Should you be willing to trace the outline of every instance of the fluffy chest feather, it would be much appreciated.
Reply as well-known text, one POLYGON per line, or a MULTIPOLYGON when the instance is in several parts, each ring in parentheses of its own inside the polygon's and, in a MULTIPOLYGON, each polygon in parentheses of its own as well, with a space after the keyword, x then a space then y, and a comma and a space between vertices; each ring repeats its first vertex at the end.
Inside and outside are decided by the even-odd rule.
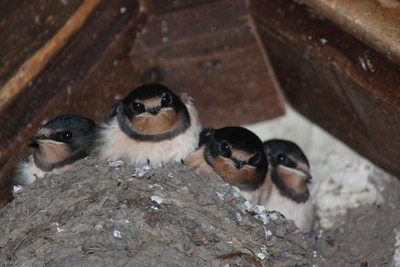
POLYGON ((18 170, 17 182, 22 185, 26 185, 30 184, 36 180, 37 179, 43 178, 46 173, 59 173, 66 170, 72 166, 73 165, 66 165, 61 168, 56 168, 49 172, 44 171, 36 166, 32 155, 30 155, 28 160, 29 161, 20 163, 18 170))
POLYGON ((257 189, 253 191, 247 191, 241 190, 241 195, 247 200, 257 205, 260 205, 267 206, 267 204, 271 194, 272 186, 270 179, 266 179, 264 183, 257 189))
POLYGON ((306 202, 302 203, 298 203, 288 198, 281 195, 278 188, 273 184, 272 187, 269 199, 265 206, 270 210, 278 211, 283 214, 286 218, 294 221, 297 227, 301 230, 305 232, 311 232, 314 221, 314 211, 311 198, 309 198, 306 202))
POLYGON ((199 135, 202 128, 197 112, 192 104, 187 106, 190 117, 191 123, 190 127, 183 132, 170 139, 155 141, 142 141, 131 138, 121 131, 116 118, 113 118, 110 122, 100 133, 100 142, 97 155, 98 154, 101 159, 114 161, 117 160, 122 160, 132 165, 145 165, 149 162, 151 166, 156 166, 171 161, 179 162, 187 157, 190 153, 194 151, 198 145, 199 135))

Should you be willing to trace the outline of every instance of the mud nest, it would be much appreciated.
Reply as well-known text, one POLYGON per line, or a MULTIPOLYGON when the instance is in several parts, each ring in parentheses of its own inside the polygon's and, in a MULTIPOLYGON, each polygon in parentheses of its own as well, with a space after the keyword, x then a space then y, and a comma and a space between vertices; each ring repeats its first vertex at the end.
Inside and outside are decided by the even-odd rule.
POLYGON ((15 192, 15 200, 0 212, 0 249, 1 261, 9 266, 212 266, 260 266, 266 264, 270 266, 307 266, 310 261, 310 238, 299 233, 293 223, 285 220, 276 212, 258 214, 257 207, 252 206, 240 196, 238 189, 227 184, 215 175, 207 175, 187 171, 182 164, 169 164, 159 168, 138 168, 127 166, 122 162, 103 163, 87 157, 63 174, 47 176, 15 192))

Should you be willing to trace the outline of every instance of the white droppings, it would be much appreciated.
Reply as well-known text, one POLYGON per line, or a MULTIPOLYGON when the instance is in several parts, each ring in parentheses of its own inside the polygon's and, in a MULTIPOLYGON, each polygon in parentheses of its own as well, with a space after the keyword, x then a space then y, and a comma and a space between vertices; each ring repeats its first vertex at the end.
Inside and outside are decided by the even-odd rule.
POLYGON ((98 231, 102 229, 103 229, 103 225, 100 223, 99 223, 95 225, 94 228, 94 229, 98 231))
POLYGON ((51 226, 55 226, 56 228, 57 233, 63 232, 65 230, 61 228, 60 228, 58 223, 57 222, 53 222, 52 224, 51 222, 51 226))
POLYGON ((257 254, 258 258, 262 259, 260 260, 264 260, 264 259, 268 258, 268 250, 266 245, 264 245, 260 247, 260 251, 262 252, 258 253, 257 254))
POLYGON ((123 7, 120 8, 120 13, 122 14, 126 13, 127 9, 127 8, 123 6, 123 7))
POLYGON ((372 72, 376 71, 375 70, 373 65, 370 59, 366 56, 366 63, 368 67, 368 69, 372 72))
POLYGON ((162 37, 162 41, 163 43, 167 43, 169 39, 167 36, 163 36, 165 37, 162 37))
POLYGON ((243 217, 242 216, 239 212, 236 212, 236 217, 239 222, 242 221, 243 217))
POLYGON ((152 184, 154 185, 149 185, 150 188, 159 187, 157 188, 163 189, 163 187, 161 185, 157 184, 152 184))
POLYGON ((121 238, 121 234, 120 231, 116 230, 114 230, 113 235, 114 233, 114 237, 119 238, 121 238))
POLYGON ((323 229, 320 229, 318 233, 318 238, 322 238, 324 231, 323 229))
POLYGON ((359 57, 358 60, 363 70, 366 71, 374 72, 375 70, 374 66, 373 66, 372 62, 368 56, 368 51, 365 51, 363 57, 359 57))
POLYGON ((241 196, 240 189, 238 187, 234 186, 232 186, 233 192, 234 197, 240 197, 241 196))
POLYGON ((328 41, 328 40, 324 38, 320 38, 319 41, 320 39, 321 44, 325 45, 328 41))
POLYGON ((114 167, 119 167, 124 165, 125 163, 124 161, 118 160, 116 161, 109 161, 108 164, 109 166, 114 167))
POLYGON ((157 203, 158 204, 164 203, 163 202, 164 200, 165 199, 159 196, 151 196, 151 200, 157 203))
POLYGON ((173 178, 174 176, 172 172, 169 172, 168 174, 168 178, 173 178))
POLYGON ((216 192, 216 195, 222 200, 224 200, 224 198, 226 194, 225 192, 216 192))
POLYGON ((363 58, 361 57, 359 57, 358 60, 361 66, 364 71, 368 71, 367 70, 366 64, 363 58))
POLYGON ((254 217, 261 221, 263 224, 267 224, 269 223, 269 219, 270 219, 267 213, 264 213, 256 215, 254 217))
POLYGON ((259 205, 256 205, 249 201, 244 201, 240 206, 242 209, 243 210, 254 213, 255 214, 254 217, 259 220, 264 224, 268 224, 270 220, 276 220, 279 218, 277 214, 274 212, 272 213, 268 212, 267 207, 259 205), (271 216, 272 214, 272 218, 271 216))
POLYGON ((272 236, 272 232, 269 230, 268 230, 265 232, 267 236, 272 236))
POLYGON ((265 213, 267 212, 267 208, 265 206, 257 205, 249 201, 246 201, 242 203, 242 206, 245 210, 254 212, 254 213, 258 214, 265 213))
POLYGON ((13 186, 13 193, 18 192, 21 188, 22 190, 22 186, 20 185, 17 185, 13 186))
POLYGON ((257 257, 262 260, 263 260, 267 257, 266 256, 264 253, 260 252, 258 254, 257 252, 257 257))
POLYGON ((395 229, 394 230, 396 242, 394 246, 394 253, 393 257, 394 265, 396 267, 400 267, 400 229, 397 228, 395 229))
POLYGON ((160 209, 158 207, 154 206, 150 206, 151 209, 158 211, 160 209))
POLYGON ((269 214, 269 218, 272 220, 278 220, 278 218, 279 218, 277 213, 275 212, 269 214))
POLYGON ((143 177, 148 171, 149 169, 150 171, 151 167, 147 165, 144 166, 139 168, 140 167, 135 168, 135 170, 133 174, 132 173, 132 177, 143 177))
POLYGON ((125 223, 130 223, 130 221, 129 220, 125 220, 125 223))

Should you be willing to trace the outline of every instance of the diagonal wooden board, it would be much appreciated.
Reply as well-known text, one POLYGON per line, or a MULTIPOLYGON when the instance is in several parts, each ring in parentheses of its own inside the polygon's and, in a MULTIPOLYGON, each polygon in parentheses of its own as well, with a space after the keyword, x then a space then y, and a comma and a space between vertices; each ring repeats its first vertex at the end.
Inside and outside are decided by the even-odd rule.
POLYGON ((246 123, 252 123, 276 117, 284 113, 283 101, 273 74, 267 63, 266 55, 260 47, 247 10, 245 1, 239 0, 223 0, 210 2, 164 13, 153 15, 138 35, 131 53, 131 60, 134 67, 140 74, 139 80, 143 83, 148 82, 160 82, 166 84, 178 92, 183 91, 189 92, 194 98, 202 120, 206 126, 220 127, 227 125, 238 125, 246 123))
MULTIPOLYGON (((250 12, 254 17, 266 50, 268 51, 274 69, 287 98, 294 108, 338 138, 362 155, 396 176, 400 177, 400 166, 398 162, 400 155, 400 66, 397 59, 400 57, 395 50, 389 48, 396 37, 399 44, 399 35, 379 39, 380 44, 371 45, 377 38, 376 32, 382 25, 376 23, 381 14, 392 14, 389 7, 382 7, 377 2, 370 8, 371 1, 316 1, 321 5, 329 3, 337 3, 337 9, 353 6, 366 5, 359 12, 353 11, 352 16, 359 19, 358 23, 366 23, 366 28, 375 28, 362 38, 352 28, 348 28, 347 23, 337 23, 342 20, 347 21, 348 13, 332 12, 328 13, 330 17, 335 16, 336 24, 324 16, 325 13, 297 1, 288 0, 274 1, 250 0, 250 12), (365 19, 365 8, 369 8, 371 18, 369 22, 365 19)), ((399 33, 400 22, 398 15, 391 21, 396 26, 399 33)), ((391 18, 389 15, 382 23, 389 23, 391 18)), ((389 32, 379 34, 381 36, 390 35, 393 28, 389 32)), ((396 5, 393 9, 400 10, 400 5, 396 5)))
MULTIPOLYGON (((187 91, 193 95, 205 125, 218 127, 255 122, 284 114, 283 101, 267 63, 248 15, 244 0, 225 1, 191 0, 179 2, 179 6, 169 5, 155 6, 157 0, 139 1, 122 0, 108 1, 68 1, 74 6, 68 9, 47 7, 39 17, 57 23, 41 42, 35 42, 19 60, 12 70, 4 70, 2 86, 13 80, 13 74, 22 73, 23 82, 19 83, 17 91, 6 89, 0 92, 5 97, 0 112, 0 142, 0 206, 2 200, 10 201, 10 178, 15 168, 15 162, 28 152, 27 141, 43 123, 59 115, 70 113, 80 114, 96 120, 104 119, 108 110, 115 102, 114 98, 123 98, 140 83, 158 81, 166 84, 177 92, 187 91), (168 33, 169 42, 165 44, 159 33, 166 29, 157 27, 169 18, 168 33), (38 63, 38 68, 28 75, 22 67, 30 62, 38 63), (55 49, 46 50, 53 41, 62 36, 62 40, 55 49), (147 30, 134 42, 138 31, 144 24, 147 30), (154 12, 155 16, 145 25, 148 16, 154 12), (222 7, 227 16, 219 16, 222 7)), ((29 15, 23 15, 15 34, 24 34, 32 19, 29 15)), ((32 37, 15 39, 15 47, 26 45, 32 37)), ((42 1, 31 1, 32 8, 20 9, 26 12, 37 9, 42 1)), ((0 4, 4 11, 15 8, 12 2, 4 2, 0 4)), ((0 20, 0 27, 10 32, 6 25, 13 25, 0 20)), ((46 32, 47 26, 40 24, 36 32, 46 32)))

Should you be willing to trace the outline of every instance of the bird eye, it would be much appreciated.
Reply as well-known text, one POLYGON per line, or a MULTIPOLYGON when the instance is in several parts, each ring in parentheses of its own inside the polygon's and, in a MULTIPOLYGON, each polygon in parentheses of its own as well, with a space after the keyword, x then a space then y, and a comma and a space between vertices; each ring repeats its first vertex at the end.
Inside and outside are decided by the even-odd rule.
POLYGON ((64 131, 66 132, 63 132, 62 137, 64 141, 68 141, 68 140, 72 139, 73 135, 72 132, 68 131, 64 131))
POLYGON ((168 94, 167 94, 162 98, 161 103, 162 106, 166 106, 170 104, 171 104, 172 100, 171 96, 168 94))
POLYGON ((141 103, 136 102, 132 102, 131 106, 133 111, 138 113, 142 113, 144 110, 144 105, 141 103))
POLYGON ((226 141, 222 141, 224 142, 221 142, 220 146, 220 150, 224 153, 226 153, 230 152, 230 148, 228 143, 226 141))
POLYGON ((253 165, 258 163, 259 162, 261 158, 261 155, 258 151, 254 156, 250 158, 249 163, 249 164, 253 165))
POLYGON ((278 162, 282 162, 281 163, 286 161, 286 156, 282 154, 279 154, 277 157, 278 162))

